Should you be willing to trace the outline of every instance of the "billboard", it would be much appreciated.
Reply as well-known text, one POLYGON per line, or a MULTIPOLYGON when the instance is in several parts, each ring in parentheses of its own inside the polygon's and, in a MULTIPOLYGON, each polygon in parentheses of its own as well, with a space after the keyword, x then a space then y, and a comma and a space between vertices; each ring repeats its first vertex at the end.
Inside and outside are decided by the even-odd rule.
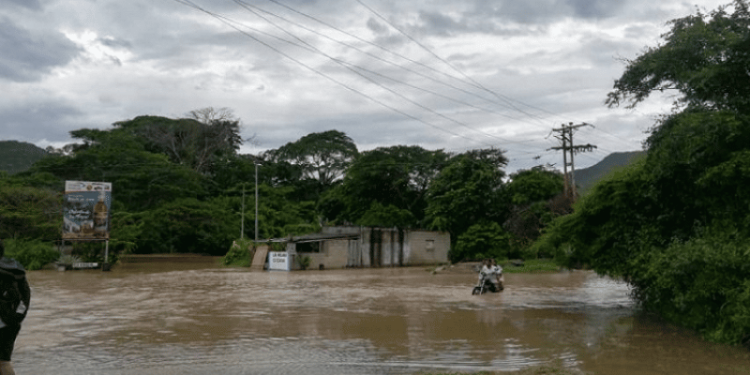
POLYGON ((82 239, 86 240, 95 239, 109 239, 111 199, 112 184, 105 182, 66 181, 63 208, 63 225, 62 238, 70 240, 82 239))

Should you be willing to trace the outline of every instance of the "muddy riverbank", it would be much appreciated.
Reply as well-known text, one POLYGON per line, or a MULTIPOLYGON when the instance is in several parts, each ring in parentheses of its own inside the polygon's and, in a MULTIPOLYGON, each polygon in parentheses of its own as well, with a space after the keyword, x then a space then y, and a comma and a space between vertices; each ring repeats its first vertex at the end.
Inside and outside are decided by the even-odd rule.
POLYGON ((37 271, 28 273, 33 290, 32 309, 19 338, 14 360, 19 374, 47 373, 64 374, 277 374, 296 373, 319 374, 377 374, 472 371, 515 371, 555 362, 573 371, 601 374, 750 374, 750 355, 743 350, 705 343, 694 335, 637 314, 625 284, 584 271, 537 274, 506 274, 507 291, 495 295, 472 296, 470 292, 477 275, 470 271, 432 273, 424 268, 353 269, 295 272, 251 272, 245 269, 220 268, 214 258, 198 258, 190 262, 143 262, 119 264, 112 272, 90 271, 61 272, 37 271))

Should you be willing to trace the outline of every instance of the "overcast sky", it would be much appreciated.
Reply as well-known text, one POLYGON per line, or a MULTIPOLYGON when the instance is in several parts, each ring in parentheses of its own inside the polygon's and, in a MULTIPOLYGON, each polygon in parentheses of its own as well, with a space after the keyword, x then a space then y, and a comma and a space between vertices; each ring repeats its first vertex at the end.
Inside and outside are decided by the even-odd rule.
POLYGON ((277 147, 311 133, 337 129, 351 137, 361 151, 383 146, 414 145, 453 152, 492 147, 507 150, 511 170, 547 163, 562 164, 562 153, 548 149, 559 145, 550 130, 568 122, 593 124, 575 132, 575 143, 598 145, 597 151, 576 156, 576 167, 590 166, 612 152, 637 150, 658 114, 670 111, 671 98, 655 98, 633 110, 606 108, 602 102, 625 67, 623 61, 658 43, 670 20, 694 13, 697 6, 710 11, 730 1, 701 0, 277 0, 192 0, 199 10, 180 0, 0 0, 0 140, 26 141, 43 148, 71 143, 70 131, 82 128, 110 128, 112 123, 147 114, 180 118, 192 109, 229 107, 242 121, 244 138, 256 135, 255 142, 243 145, 241 153, 256 153, 277 147))

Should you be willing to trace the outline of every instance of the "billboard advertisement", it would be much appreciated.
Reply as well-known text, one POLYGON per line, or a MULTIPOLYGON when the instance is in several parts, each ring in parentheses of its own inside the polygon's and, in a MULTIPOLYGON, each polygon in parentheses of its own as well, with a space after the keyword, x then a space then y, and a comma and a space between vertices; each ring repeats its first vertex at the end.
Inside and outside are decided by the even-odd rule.
POLYGON ((63 208, 63 225, 62 238, 69 240, 109 239, 112 184, 105 182, 66 181, 63 208))

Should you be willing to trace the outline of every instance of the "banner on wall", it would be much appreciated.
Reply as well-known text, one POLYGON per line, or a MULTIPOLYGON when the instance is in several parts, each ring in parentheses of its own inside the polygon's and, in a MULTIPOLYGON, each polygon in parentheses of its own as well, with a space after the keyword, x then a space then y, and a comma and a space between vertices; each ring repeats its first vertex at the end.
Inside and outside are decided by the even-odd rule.
POLYGON ((98 239, 105 240, 109 239, 112 184, 107 182, 66 181, 63 208, 63 221, 62 240, 87 240, 98 239))

